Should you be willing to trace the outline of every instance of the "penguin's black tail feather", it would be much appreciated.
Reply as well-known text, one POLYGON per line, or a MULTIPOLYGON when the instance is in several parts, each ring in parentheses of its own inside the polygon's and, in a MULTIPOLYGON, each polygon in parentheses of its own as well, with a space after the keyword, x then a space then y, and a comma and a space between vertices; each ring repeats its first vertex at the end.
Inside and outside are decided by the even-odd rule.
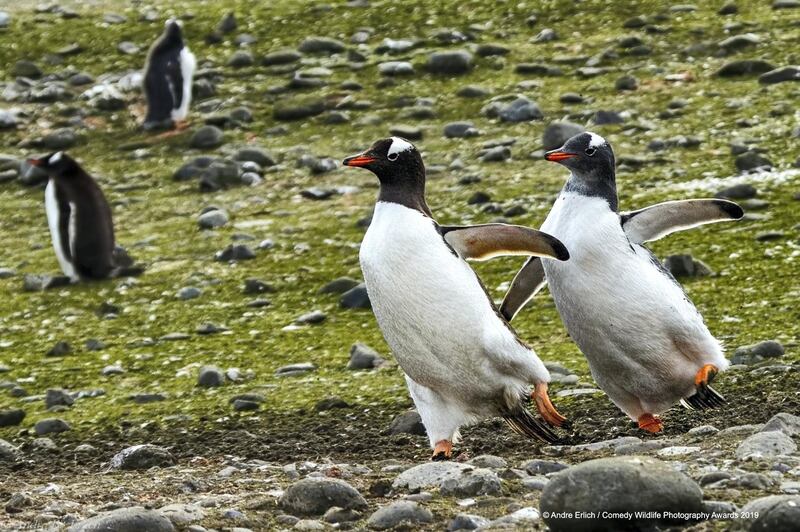
POLYGON ((708 384, 699 385, 695 394, 681 401, 684 406, 690 409, 701 410, 705 410, 723 406, 726 402, 725 398, 715 390, 708 384))
POLYGON ((554 443, 558 441, 558 437, 547 425, 544 421, 537 418, 530 411, 523 407, 517 409, 502 416, 504 420, 514 432, 522 436, 540 440, 549 443, 554 443))

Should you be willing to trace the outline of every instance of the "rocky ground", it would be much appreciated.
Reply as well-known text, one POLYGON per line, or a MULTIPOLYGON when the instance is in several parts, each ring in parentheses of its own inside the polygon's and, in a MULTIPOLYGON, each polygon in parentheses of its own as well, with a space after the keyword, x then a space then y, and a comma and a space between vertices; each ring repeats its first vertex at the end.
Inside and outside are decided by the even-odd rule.
MULTIPOLYGON (((618 527, 673 526, 698 530, 788 530, 800 520, 800 438, 799 269, 800 245, 799 1, 704 2, 666 7, 662 1, 490 2, 476 0, 429 2, 188 1, 139 3, 66 1, 0 4, 0 230, 4 238, 0 264, 0 529, 98 530, 399 528, 441 530, 506 528, 572 530, 597 526, 589 517, 564 523, 552 512, 660 510, 647 524, 624 517, 618 527), (434 464, 402 378, 374 322, 358 268, 358 246, 370 216, 377 185, 369 174, 341 168, 338 161, 388 134, 405 135, 421 148, 429 170, 429 204, 442 223, 477 223, 501 220, 537 227, 566 178, 562 168, 541 161, 542 153, 585 127, 606 136, 617 153, 621 209, 635 209, 664 199, 713 196, 733 198, 746 208, 745 220, 676 234, 652 246, 683 284, 735 364, 714 385, 729 400, 726 408, 704 414, 675 408, 665 415, 665 432, 657 437, 637 431, 594 385, 583 357, 567 336, 545 290, 516 318, 514 326, 552 369, 554 402, 574 423, 554 447, 523 440, 494 419, 466 429, 455 462, 434 464), (97 178, 113 206, 118 239, 146 269, 140 276, 74 286, 60 285, 43 210, 42 175, 23 161, 31 154, 64 149, 97 178), (184 19, 186 39, 199 61, 189 130, 165 139, 140 131, 144 102, 138 86, 147 49, 170 15, 184 19)), ((474 266, 499 301, 521 262, 509 257, 474 266)))

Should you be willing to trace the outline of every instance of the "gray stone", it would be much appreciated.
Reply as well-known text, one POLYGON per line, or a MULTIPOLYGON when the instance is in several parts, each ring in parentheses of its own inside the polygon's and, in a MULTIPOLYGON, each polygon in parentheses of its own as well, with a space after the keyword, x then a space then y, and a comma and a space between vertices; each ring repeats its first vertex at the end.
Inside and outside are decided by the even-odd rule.
POLYGON ((0 427, 6 427, 18 425, 23 421, 26 415, 25 411, 21 409, 9 409, 7 410, 0 410, 0 427))
POLYGON ((447 528, 448 532, 454 532, 464 530, 475 530, 489 525, 490 521, 484 517, 472 514, 457 514, 449 524, 447 528))
POLYGON ((459 476, 455 476, 444 479, 440 485, 440 492, 446 496, 455 496, 464 497, 482 495, 498 495, 502 490, 502 482, 495 472, 488 469, 481 468, 470 471, 465 471, 459 476))
POLYGON ((362 516, 361 512, 353 510, 347 510, 337 507, 332 507, 327 510, 323 516, 323 521, 334 524, 339 523, 346 523, 359 520, 362 516))
POLYGON ((197 385, 203 387, 218 387, 223 385, 225 380, 224 372, 218 367, 213 365, 211 366, 203 366, 198 373, 197 385))
POLYGON ((538 33, 534 39, 535 42, 548 42, 553 41, 558 39, 558 36, 555 30, 549 28, 545 28, 538 33))
POLYGON ((13 445, 6 441, 7 440, 0 439, 0 463, 7 462, 16 461, 20 456, 19 450, 13 445))
POLYGON ((484 162, 502 162, 507 160, 511 158, 511 150, 506 146, 496 146, 484 151, 480 156, 480 160, 484 162))
POLYGON ((255 258, 255 253, 247 246, 243 244, 231 244, 215 255, 215 260, 222 262, 234 261, 251 260, 255 258))
POLYGON ((456 94, 460 97, 467 98, 480 98, 485 97, 491 94, 491 91, 487 88, 481 86, 475 85, 468 85, 459 89, 456 94))
POLYGON ((229 12, 222 18, 217 27, 217 29, 221 34, 225 34, 233 32, 237 29, 238 25, 234 12, 229 12))
POLYGON ((298 61, 302 58, 302 54, 294 50, 285 49, 283 50, 278 50, 267 54, 262 58, 261 63, 265 66, 286 65, 298 61))
POLYGON ((785 350, 783 346, 780 342, 773 340, 767 340, 752 345, 737 347, 730 361, 734 364, 745 364, 749 365, 757 363, 767 359, 784 357, 785 350))
POLYGON ((713 272, 706 264, 688 254, 682 254, 678 255, 671 255, 665 258, 663 264, 665 269, 671 273, 674 277, 701 277, 711 275, 713 272))
POLYGON ((537 104, 525 97, 519 97, 508 104, 500 108, 498 112, 498 116, 501 121, 515 123, 536 120, 543 118, 543 114, 537 104))
POLYGON ((423 138, 423 131, 421 128, 414 126, 402 124, 390 126, 389 130, 391 135, 403 138, 411 141, 420 140, 423 138))
POLYGON ((189 300, 196 299, 202 295, 202 290, 196 287, 188 286, 189 287, 184 287, 179 290, 176 295, 177 298, 184 301, 189 300))
POLYGON ((229 217, 226 211, 221 209, 214 209, 203 213, 198 218, 198 224, 201 229, 213 229, 221 227, 227 224, 229 220, 229 217))
POLYGON ((337 479, 325 478, 306 478, 291 485, 280 498, 278 503, 281 509, 294 515, 303 516, 311 516, 322 515, 332 507, 337 507, 347 510, 362 510, 367 508, 367 503, 358 491, 345 481, 337 479))
POLYGON ((788 66, 780 68, 762 74, 759 78, 759 83, 764 84, 774 84, 789 81, 800 81, 800 66, 788 66))
POLYGON ((429 462, 415 466, 404 471, 397 476, 392 485, 396 489, 402 489, 415 492, 421 489, 425 489, 435 487, 441 487, 444 482, 449 479, 456 479, 462 476, 465 472, 474 470, 474 468, 466 464, 455 462, 429 462))
POLYGON ((747 48, 755 46, 761 42, 761 39, 756 35, 752 33, 748 33, 744 34, 734 35, 729 37, 718 43, 719 47, 728 53, 735 52, 747 48))
POLYGON ((16 77, 22 77, 26 78, 37 79, 42 76, 42 70, 34 63, 27 60, 20 60, 15 63, 11 74, 16 77))
POLYGON ((371 304, 365 283, 361 283, 341 295, 340 301, 340 306, 343 308, 356 309, 371 309, 371 304))
POLYGON ((274 166, 277 162, 274 156, 264 148, 256 147, 246 147, 237 151, 233 158, 234 160, 242 162, 253 162, 262 167, 267 167, 274 166))
POLYGON ((57 151, 66 150, 74 146, 78 143, 78 137, 74 130, 70 128, 63 128, 54 131, 44 136, 41 141, 43 147, 49 150, 57 151))
POLYGON ((379 367, 385 363, 385 360, 374 350, 368 346, 360 342, 353 345, 350 350, 350 358, 346 369, 354 370, 371 369, 379 367))
POLYGON ((248 295, 268 293, 276 292, 275 287, 270 284, 264 281, 257 279, 253 278, 245 279, 243 293, 248 295))
POLYGON ((775 65, 763 60, 757 60, 746 59, 733 61, 725 64, 715 73, 720 77, 732 77, 756 75, 765 73, 775 69, 775 65))
POLYGON ((618 78, 615 82, 615 89, 619 91, 635 91, 638 87, 638 81, 635 77, 628 75, 618 78))
POLYGON ((761 432, 779 431, 789 436, 794 436, 800 434, 800 417, 784 412, 782 413, 778 413, 767 421, 761 430, 761 432))
POLYGON ((507 461, 501 457, 498 456, 485 454, 486 455, 480 455, 468 461, 467 464, 482 468, 500 469, 507 467, 507 461))
POLYGON ((741 513, 750 517, 750 532, 762 532, 789 531, 796 530, 800 521, 800 495, 771 495, 750 501, 741 509, 741 513), (757 514, 758 518, 752 518, 757 514))
POLYGON ((472 122, 468 122, 453 122, 444 126, 444 136, 448 138, 464 138, 478 135, 478 131, 472 122))
POLYGON ((2 11, 0 11, 0 28, 6 28, 10 25, 11 19, 11 17, 8 12, 2 11))
POLYGON ((159 446, 148 444, 141 444, 126 448, 121 451, 112 457, 110 464, 111 468, 125 470, 137 470, 148 469, 152 467, 166 467, 176 465, 176 460, 172 454, 167 450, 159 446))
POLYGON ((205 515, 203 508, 196 504, 186 503, 174 503, 162 507, 157 510, 159 514, 165 517, 175 525, 181 526, 185 526, 191 523, 204 519, 205 515))
POLYGON ((156 511, 138 507, 129 507, 102 513, 93 517, 79 522, 69 527, 66 532, 146 532, 174 532, 175 528, 170 520, 156 511))
POLYGON ((389 61, 378 64, 378 70, 381 75, 388 76, 400 76, 413 75, 415 71, 413 66, 410 62, 404 61, 389 61))
POLYGON ((341 277, 327 283, 318 290, 317 294, 342 294, 359 285, 357 280, 346 277, 341 277))
POLYGON ((306 313, 296 318, 295 323, 300 324, 317 324, 321 323, 327 319, 327 315, 320 310, 316 310, 306 313))
POLYGON ((715 195, 716 198, 735 199, 747 199, 755 197, 757 194, 756 188, 752 185, 745 183, 741 183, 718 191, 715 195))
POLYGON ((538 459, 534 459, 522 463, 519 467, 532 475, 544 475, 561 471, 570 466, 561 462, 538 459))
POLYGON ((307 363, 298 363, 286 365, 278 368, 275 373, 278 376, 289 376, 303 374, 312 371, 316 370, 316 366, 312 363, 305 362, 307 363))
POLYGON ((190 140, 190 148, 203 149, 203 150, 216 148, 224 144, 224 138, 225 136, 222 130, 215 126, 210 125, 206 125, 195 131, 190 140))
POLYGON ((323 101, 318 99, 306 99, 304 100, 293 100, 276 103, 273 110, 273 116, 276 120, 287 121, 301 120, 321 114, 325 111, 325 106, 323 101))
POLYGON ((372 529, 381 530, 391 529, 401 524, 408 526, 412 526, 419 523, 428 523, 433 520, 433 516, 431 512, 416 502, 407 500, 392 503, 379 509, 370 516, 367 521, 367 526, 372 529))
POLYGON ((798 449, 792 438, 779 431, 770 431, 768 432, 759 432, 750 436, 740 443, 736 450, 736 457, 740 459, 746 459, 750 458, 759 459, 765 459, 783 455, 791 455, 798 449))
POLYGON ((34 425, 34 429, 37 435, 42 436, 48 434, 60 433, 68 431, 72 428, 66 421, 56 418, 47 418, 39 421, 34 425))
POLYGON ((441 51, 432 53, 429 57, 426 66, 428 71, 435 74, 458 75, 468 73, 472 68, 472 54, 465 50, 456 50, 452 51, 441 51))
POLYGON ((340 53, 346 50, 345 44, 338 40, 326 37, 310 36, 303 41, 298 48, 299 51, 303 53, 332 55, 333 54, 340 53))
POLYGON ((748 151, 737 156, 735 160, 735 167, 741 172, 743 172, 760 169, 772 168, 773 164, 770 160, 758 152, 752 151, 748 151))
POLYGON ((670 512, 701 512, 703 492, 693 480, 663 462, 649 457, 633 456, 595 459, 582 463, 555 474, 543 490, 540 505, 543 515, 547 512, 551 515, 544 520, 552 531, 589 531, 619 527, 643 528, 674 523, 685 525, 685 520, 675 521, 668 519, 638 519, 613 521, 600 518, 602 512, 670 512), (565 519, 551 517, 562 512, 595 512, 596 519, 565 519))
POLYGON ((412 410, 397 415, 392 421, 387 430, 389 434, 407 434, 425 436, 426 432, 425 428, 417 411, 412 410))
POLYGON ((134 43, 130 41, 121 41, 117 47, 118 51, 126 55, 134 55, 139 53, 140 47, 134 43))
POLYGON ((247 67, 253 65, 255 61, 253 56, 250 52, 243 50, 238 50, 231 55, 227 61, 227 65, 233 68, 242 68, 247 67))
POLYGON ((45 404, 48 409, 54 406, 70 406, 74 403, 74 399, 69 393, 62 389, 47 389, 45 397, 45 404))
POLYGON ((570 138, 585 131, 585 127, 569 122, 555 122, 547 126, 543 133, 542 142, 544 150, 552 150, 560 147, 570 138))

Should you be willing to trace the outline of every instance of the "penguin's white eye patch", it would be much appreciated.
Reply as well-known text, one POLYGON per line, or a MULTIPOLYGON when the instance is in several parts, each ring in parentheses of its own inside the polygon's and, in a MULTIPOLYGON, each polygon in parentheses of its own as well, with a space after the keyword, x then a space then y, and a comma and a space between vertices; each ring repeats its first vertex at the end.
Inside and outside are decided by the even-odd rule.
POLYGON ((63 152, 59 151, 52 155, 49 160, 49 163, 52 164, 58 163, 61 159, 63 154, 63 152))
MULTIPOLYGON (((392 142, 387 152, 387 156, 396 155, 404 151, 407 151, 413 149, 413 146, 408 142, 401 138, 397 137, 392 137, 392 142)), ((389 160, 395 160, 394 158, 389 160)))
POLYGON ((585 150, 585 154, 591 157, 592 156, 596 153, 596 149, 590 147, 585 150))
POLYGON ((389 152, 391 153, 388 153, 387 157, 389 161, 396 161, 399 157, 399 153, 393 152, 389 152))

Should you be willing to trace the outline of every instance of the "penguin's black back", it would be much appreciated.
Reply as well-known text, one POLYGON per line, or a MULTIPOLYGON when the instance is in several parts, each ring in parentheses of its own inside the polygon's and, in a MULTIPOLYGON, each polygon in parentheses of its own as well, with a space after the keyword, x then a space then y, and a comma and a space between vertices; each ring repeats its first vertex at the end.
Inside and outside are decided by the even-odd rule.
MULTIPOLYGON (((114 260, 115 239, 111 209, 102 191, 94 179, 76 164, 70 172, 55 178, 56 196, 60 206, 67 202, 67 229, 69 229, 69 217, 74 215, 74 242, 69 257, 79 275, 85 278, 100 279, 108 277, 115 267, 114 260)), ((61 219, 62 235, 66 235, 63 228, 63 213, 61 219)))
POLYGON ((180 57, 181 52, 184 47, 180 26, 175 22, 170 22, 164 32, 152 46, 148 55, 144 81, 144 88, 147 101, 147 112, 145 123, 161 123, 171 119, 171 112, 180 107, 183 97, 183 77, 181 68, 180 57))

